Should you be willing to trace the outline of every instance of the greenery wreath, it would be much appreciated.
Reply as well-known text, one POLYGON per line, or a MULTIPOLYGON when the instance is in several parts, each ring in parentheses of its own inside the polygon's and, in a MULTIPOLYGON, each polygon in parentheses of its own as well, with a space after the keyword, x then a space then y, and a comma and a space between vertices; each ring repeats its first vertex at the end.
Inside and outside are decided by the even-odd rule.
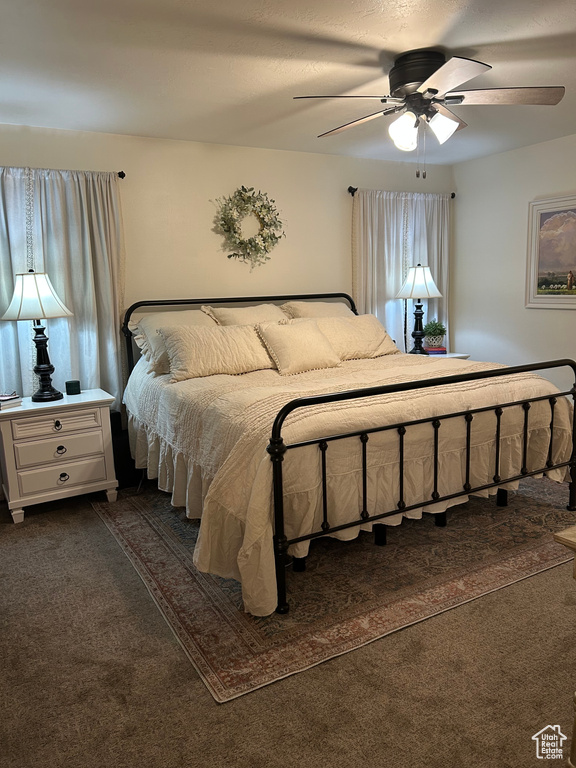
POLYGON ((224 250, 232 250, 227 258, 235 258, 245 263, 251 263, 251 269, 266 262, 270 258, 269 253, 272 249, 284 235, 283 226, 273 200, 269 199, 268 195, 260 191, 256 193, 253 188, 248 188, 241 186, 233 195, 215 200, 219 209, 215 219, 215 231, 224 236, 224 250), (251 237, 243 238, 241 224, 243 219, 251 214, 255 216, 259 223, 259 231, 251 237))

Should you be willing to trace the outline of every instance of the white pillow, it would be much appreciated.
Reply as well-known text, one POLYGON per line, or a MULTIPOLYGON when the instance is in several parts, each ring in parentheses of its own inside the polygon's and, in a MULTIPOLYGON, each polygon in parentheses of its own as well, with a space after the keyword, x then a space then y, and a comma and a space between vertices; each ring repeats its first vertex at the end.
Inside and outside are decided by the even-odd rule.
POLYGON ((349 307, 345 303, 339 302, 303 301, 289 301, 280 307, 290 318, 306 318, 329 317, 354 317, 355 315, 349 307))
POLYGON ((260 305, 244 307, 222 307, 202 306, 201 310, 209 316, 219 325, 225 326, 238 325, 254 325, 258 323, 270 322, 278 322, 286 320, 286 316, 278 306, 273 304, 260 304, 260 305))
POLYGON ((168 356, 164 344, 163 337, 156 332, 159 328, 188 326, 215 327, 215 321, 199 310, 178 310, 153 313, 144 315, 139 319, 128 324, 129 328, 133 334, 134 340, 140 349, 142 355, 149 363, 149 372, 157 374, 166 374, 170 371, 168 356))
POLYGON ((159 328, 158 332, 163 338, 170 363, 171 382, 176 382, 188 379, 219 374, 240 374, 262 369, 271 369, 275 366, 253 326, 207 327, 188 327, 159 328))
POLYGON ((258 324, 256 328, 281 375, 291 375, 312 370, 336 367, 340 364, 340 358, 314 320, 303 320, 294 322, 258 324))
POLYGON ((341 360, 364 359, 369 359, 392 354, 400 354, 399 350, 380 322, 374 315, 368 314, 350 317, 320 317, 316 319, 317 325, 329 341, 339 356, 341 360))

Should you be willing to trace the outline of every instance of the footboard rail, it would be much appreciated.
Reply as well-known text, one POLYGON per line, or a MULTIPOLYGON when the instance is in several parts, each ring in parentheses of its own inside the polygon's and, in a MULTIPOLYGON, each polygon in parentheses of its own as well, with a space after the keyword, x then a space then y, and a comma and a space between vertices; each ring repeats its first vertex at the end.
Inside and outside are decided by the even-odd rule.
POLYGON ((381 521, 388 517, 493 488, 531 476, 544 474, 550 470, 568 467, 570 475, 568 509, 576 512, 576 407, 572 413, 572 446, 570 459, 559 462, 553 461, 555 408, 560 397, 570 397, 576 405, 576 362, 569 358, 550 361, 416 381, 360 389, 294 399, 286 404, 276 416, 267 450, 272 461, 274 522, 274 550, 278 600, 277 613, 286 613, 289 609, 286 594, 285 568, 289 546, 347 529, 381 521), (318 405, 431 388, 558 368, 571 367, 575 382, 569 390, 428 417, 372 427, 340 434, 333 434, 299 442, 285 443, 282 434, 282 428, 287 418, 293 411, 318 405), (322 494, 322 519, 320 530, 289 539, 285 532, 283 478, 283 460, 287 451, 317 444, 320 451, 322 494), (331 525, 329 515, 327 485, 327 450, 331 442, 356 437, 360 440, 362 483, 362 508, 358 519, 335 526, 331 525), (395 430, 398 435, 398 473, 399 499, 395 509, 372 513, 368 512, 368 477, 367 447, 371 434, 395 430), (407 428, 427 423, 433 426, 432 492, 428 498, 413 504, 407 504, 404 496, 405 437, 407 428), (465 419, 465 481, 461 489, 456 492, 442 495, 439 491, 439 429, 444 421, 459 418, 465 419), (494 439, 494 474, 491 481, 476 485, 471 485, 472 423, 475 416, 485 412, 494 412, 496 420, 494 439), (520 406, 523 410, 522 466, 519 473, 504 478, 501 474, 501 433, 502 419, 505 409, 520 406), (528 469, 529 411, 534 402, 548 401, 550 409, 550 435, 546 461, 543 467, 528 469))

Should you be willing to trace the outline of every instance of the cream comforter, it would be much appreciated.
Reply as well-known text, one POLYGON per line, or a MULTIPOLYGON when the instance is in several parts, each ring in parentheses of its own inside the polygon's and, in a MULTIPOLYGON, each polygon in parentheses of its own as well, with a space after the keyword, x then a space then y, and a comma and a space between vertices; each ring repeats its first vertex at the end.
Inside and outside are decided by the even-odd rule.
MULTIPOLYGON (((173 505, 186 507, 188 516, 202 518, 194 559, 199 570, 241 581, 245 610, 255 615, 272 614, 277 604, 273 548, 272 487, 271 461, 266 449, 274 417, 285 403, 297 397, 496 368, 495 364, 401 354, 344 363, 336 368, 283 377, 271 369, 236 376, 220 375, 169 384, 168 377, 145 374, 145 362, 137 363, 123 396, 128 412, 132 451, 138 467, 147 467, 149 477, 157 477, 160 489, 171 492, 173 505)), ((318 406, 293 412, 284 424, 283 435, 287 443, 557 392, 548 381, 531 373, 469 383, 318 406)), ((321 515, 320 452, 316 446, 288 450, 283 463, 286 529, 289 538, 317 530, 321 515)), ((328 491, 331 525, 358 518, 361 505, 361 452, 358 437, 328 444, 328 491)), ((399 497, 397 431, 371 435, 368 445, 368 512, 395 510, 399 497)), ((410 427, 405 438, 404 494, 407 506, 432 497, 432 428, 430 424, 410 427)), ((459 493, 465 481, 465 420, 461 417, 443 421, 439 433, 440 494, 459 493)), ((490 482, 494 473, 494 443, 495 417, 493 412, 476 416, 472 425, 472 486, 490 482)), ((501 477, 518 474, 522 461, 523 410, 519 407, 505 410, 502 420, 501 477)), ((528 470, 544 467, 548 451, 550 407, 547 401, 531 406, 528 470)), ((566 460, 570 454, 570 403, 561 397, 555 411, 554 460, 566 460)), ((466 499, 462 498, 426 507, 426 511, 439 512, 466 499)), ((305 556, 309 544, 301 542, 290 550, 297 556, 305 556)), ((358 536, 358 527, 338 533, 340 539, 358 536)), ((385 518, 388 524, 400 524, 402 515, 385 518)), ((565 479, 564 470, 550 474, 556 479, 565 479)), ((411 517, 421 517, 421 508, 406 513, 411 517)))

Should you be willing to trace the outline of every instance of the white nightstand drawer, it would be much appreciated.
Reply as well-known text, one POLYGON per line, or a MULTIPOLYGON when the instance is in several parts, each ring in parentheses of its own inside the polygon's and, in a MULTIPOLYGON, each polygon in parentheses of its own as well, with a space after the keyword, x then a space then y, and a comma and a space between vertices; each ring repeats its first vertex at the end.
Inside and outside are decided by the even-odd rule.
POLYGON ((14 439, 45 436, 83 430, 101 426, 100 412, 98 408, 69 411, 62 411, 52 415, 41 413, 29 418, 16 419, 12 420, 12 431, 14 439))
POLYGON ((48 439, 24 442, 14 444, 14 448, 16 460, 16 465, 19 469, 40 464, 47 464, 56 462, 69 461, 84 456, 104 453, 103 437, 101 429, 90 432, 52 437, 48 439))
POLYGON ((44 491, 59 490, 70 486, 86 484, 106 479, 106 465, 104 455, 82 461, 63 463, 56 466, 39 469, 18 472, 18 481, 22 496, 39 493, 44 491))

